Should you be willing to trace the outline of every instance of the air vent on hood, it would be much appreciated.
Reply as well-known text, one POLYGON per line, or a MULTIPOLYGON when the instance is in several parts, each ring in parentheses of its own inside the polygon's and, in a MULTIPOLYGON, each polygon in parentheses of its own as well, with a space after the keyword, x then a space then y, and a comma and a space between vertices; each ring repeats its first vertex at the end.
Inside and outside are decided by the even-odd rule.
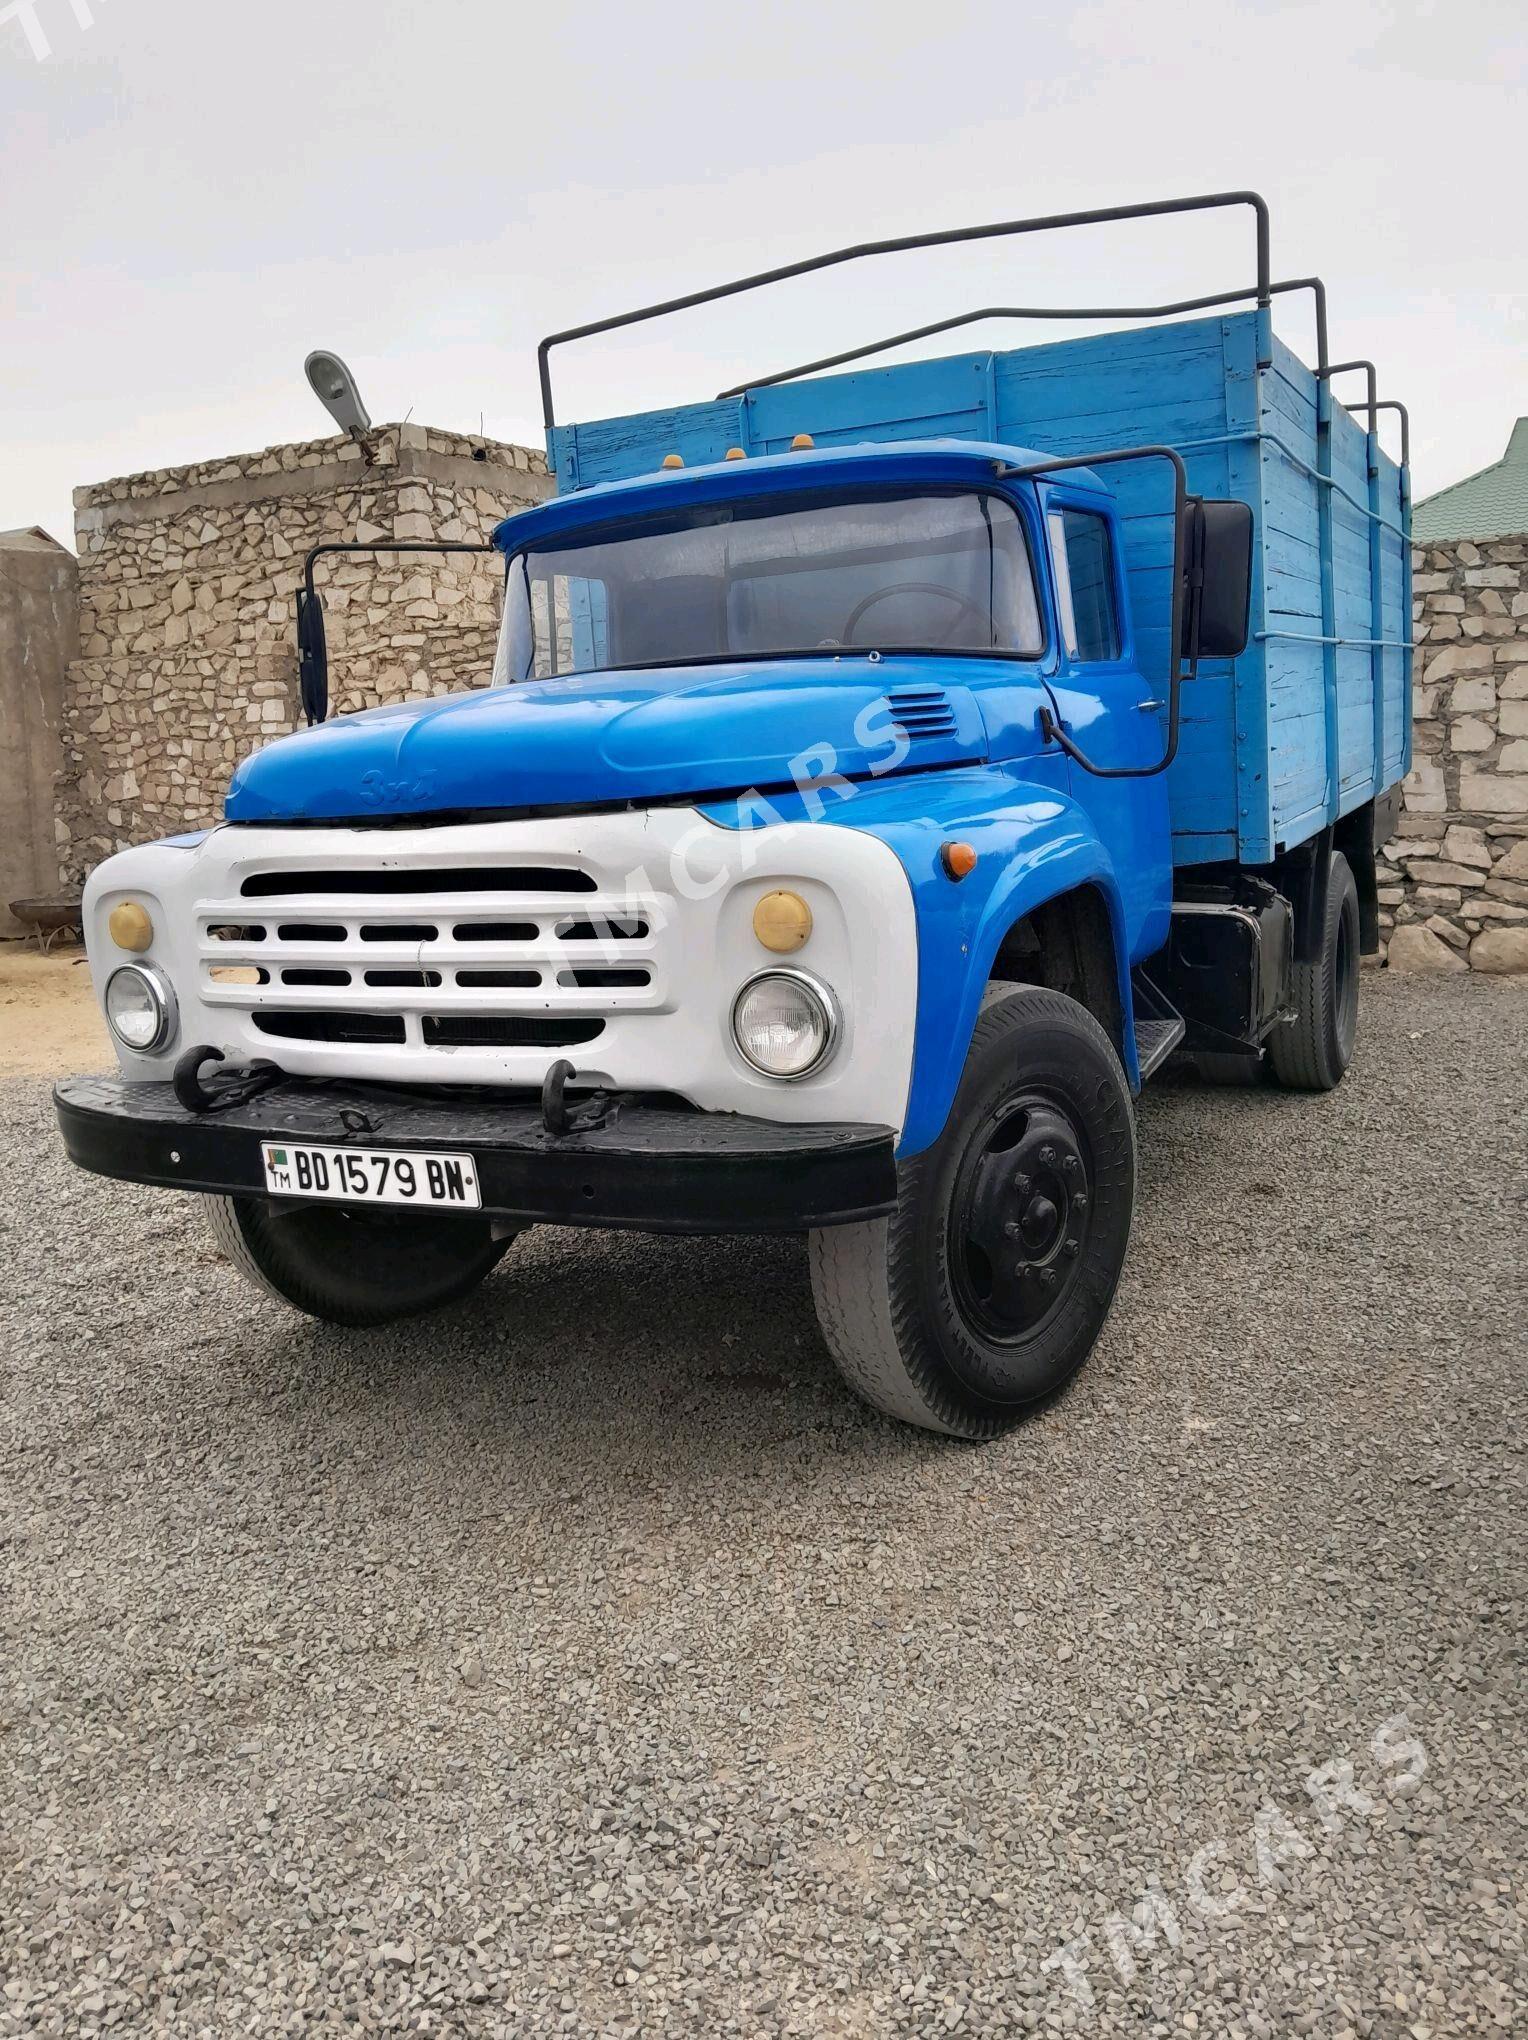
POLYGON ((954 707, 943 689, 931 686, 894 688, 886 696, 895 723, 910 742, 954 736, 958 731, 954 707))

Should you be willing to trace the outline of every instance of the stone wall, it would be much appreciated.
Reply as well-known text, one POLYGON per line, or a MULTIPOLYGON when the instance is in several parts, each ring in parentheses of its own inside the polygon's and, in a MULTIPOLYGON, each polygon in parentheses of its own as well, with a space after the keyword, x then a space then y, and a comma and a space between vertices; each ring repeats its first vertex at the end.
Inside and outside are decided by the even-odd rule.
POLYGON ((1390 968, 1528 972, 1528 541, 1525 537, 1437 543, 1413 552, 1416 661, 1413 770, 1405 785, 1403 819, 1380 867, 1380 902, 1390 968))
MULTIPOLYGON (((305 552, 320 541, 352 539, 482 540, 502 515, 551 493, 541 453, 406 424, 377 427, 363 444, 339 437, 115 480, 75 491, 80 580, 80 656, 67 671, 55 825, 64 875, 75 883, 111 850, 215 819, 231 770, 244 754, 299 723, 294 601, 305 552)), ((342 710, 486 683, 490 672, 502 584, 488 557, 327 558, 317 569, 327 613, 332 708, 342 710)))

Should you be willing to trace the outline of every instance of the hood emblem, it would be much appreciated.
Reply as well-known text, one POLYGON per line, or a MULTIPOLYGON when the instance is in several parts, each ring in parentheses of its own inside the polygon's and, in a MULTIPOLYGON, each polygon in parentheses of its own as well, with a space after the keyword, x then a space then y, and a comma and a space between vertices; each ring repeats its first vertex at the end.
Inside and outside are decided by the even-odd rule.
POLYGON ((378 808, 398 808, 413 807, 427 804, 435 791, 435 774, 431 769, 415 776, 389 779, 380 771, 375 769, 362 774, 359 784, 359 796, 367 806, 378 808))

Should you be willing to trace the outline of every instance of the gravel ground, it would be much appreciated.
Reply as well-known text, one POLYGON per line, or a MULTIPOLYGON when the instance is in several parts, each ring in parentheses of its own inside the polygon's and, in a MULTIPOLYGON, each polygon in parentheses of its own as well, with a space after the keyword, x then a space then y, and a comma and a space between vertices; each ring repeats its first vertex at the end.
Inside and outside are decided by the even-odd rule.
POLYGON ((377 1335, 314 1329, 242 1286, 214 1256, 187 1201, 84 1178, 59 1159, 40 1082, 0 1087, 0 1149, 7 1171, 0 1831, 0 2033, 922 2034, 1013 2032, 1428 2036, 1528 2030, 1522 1600, 1528 986, 1369 978, 1359 1063, 1331 1100, 1172 1087, 1142 1104, 1143 1208, 1112 1326, 1072 1392, 1008 1440, 969 1449, 894 1428, 842 1394, 816 1335, 799 1244, 534 1233, 474 1300, 432 1321, 377 1335))

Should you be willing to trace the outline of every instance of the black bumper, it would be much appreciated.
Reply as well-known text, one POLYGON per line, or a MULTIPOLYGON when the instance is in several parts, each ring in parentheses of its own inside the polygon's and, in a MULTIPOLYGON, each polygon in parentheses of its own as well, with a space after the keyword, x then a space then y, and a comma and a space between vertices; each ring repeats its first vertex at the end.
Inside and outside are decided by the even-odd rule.
POLYGON ((200 1192, 266 1197, 261 1141, 275 1137, 327 1145, 469 1152, 476 1166, 485 1214, 506 1219, 687 1233, 790 1232, 885 1215, 897 1200, 892 1130, 840 1124, 783 1124, 732 1114, 695 1112, 619 1097, 599 1126, 558 1136, 547 1132, 538 1104, 494 1101, 492 1094, 428 1101, 415 1092, 393 1097, 382 1088, 284 1081, 246 1104, 207 1114, 188 1113, 168 1085, 81 1076, 58 1084, 54 1103, 67 1150, 74 1163, 103 1176, 200 1192))

